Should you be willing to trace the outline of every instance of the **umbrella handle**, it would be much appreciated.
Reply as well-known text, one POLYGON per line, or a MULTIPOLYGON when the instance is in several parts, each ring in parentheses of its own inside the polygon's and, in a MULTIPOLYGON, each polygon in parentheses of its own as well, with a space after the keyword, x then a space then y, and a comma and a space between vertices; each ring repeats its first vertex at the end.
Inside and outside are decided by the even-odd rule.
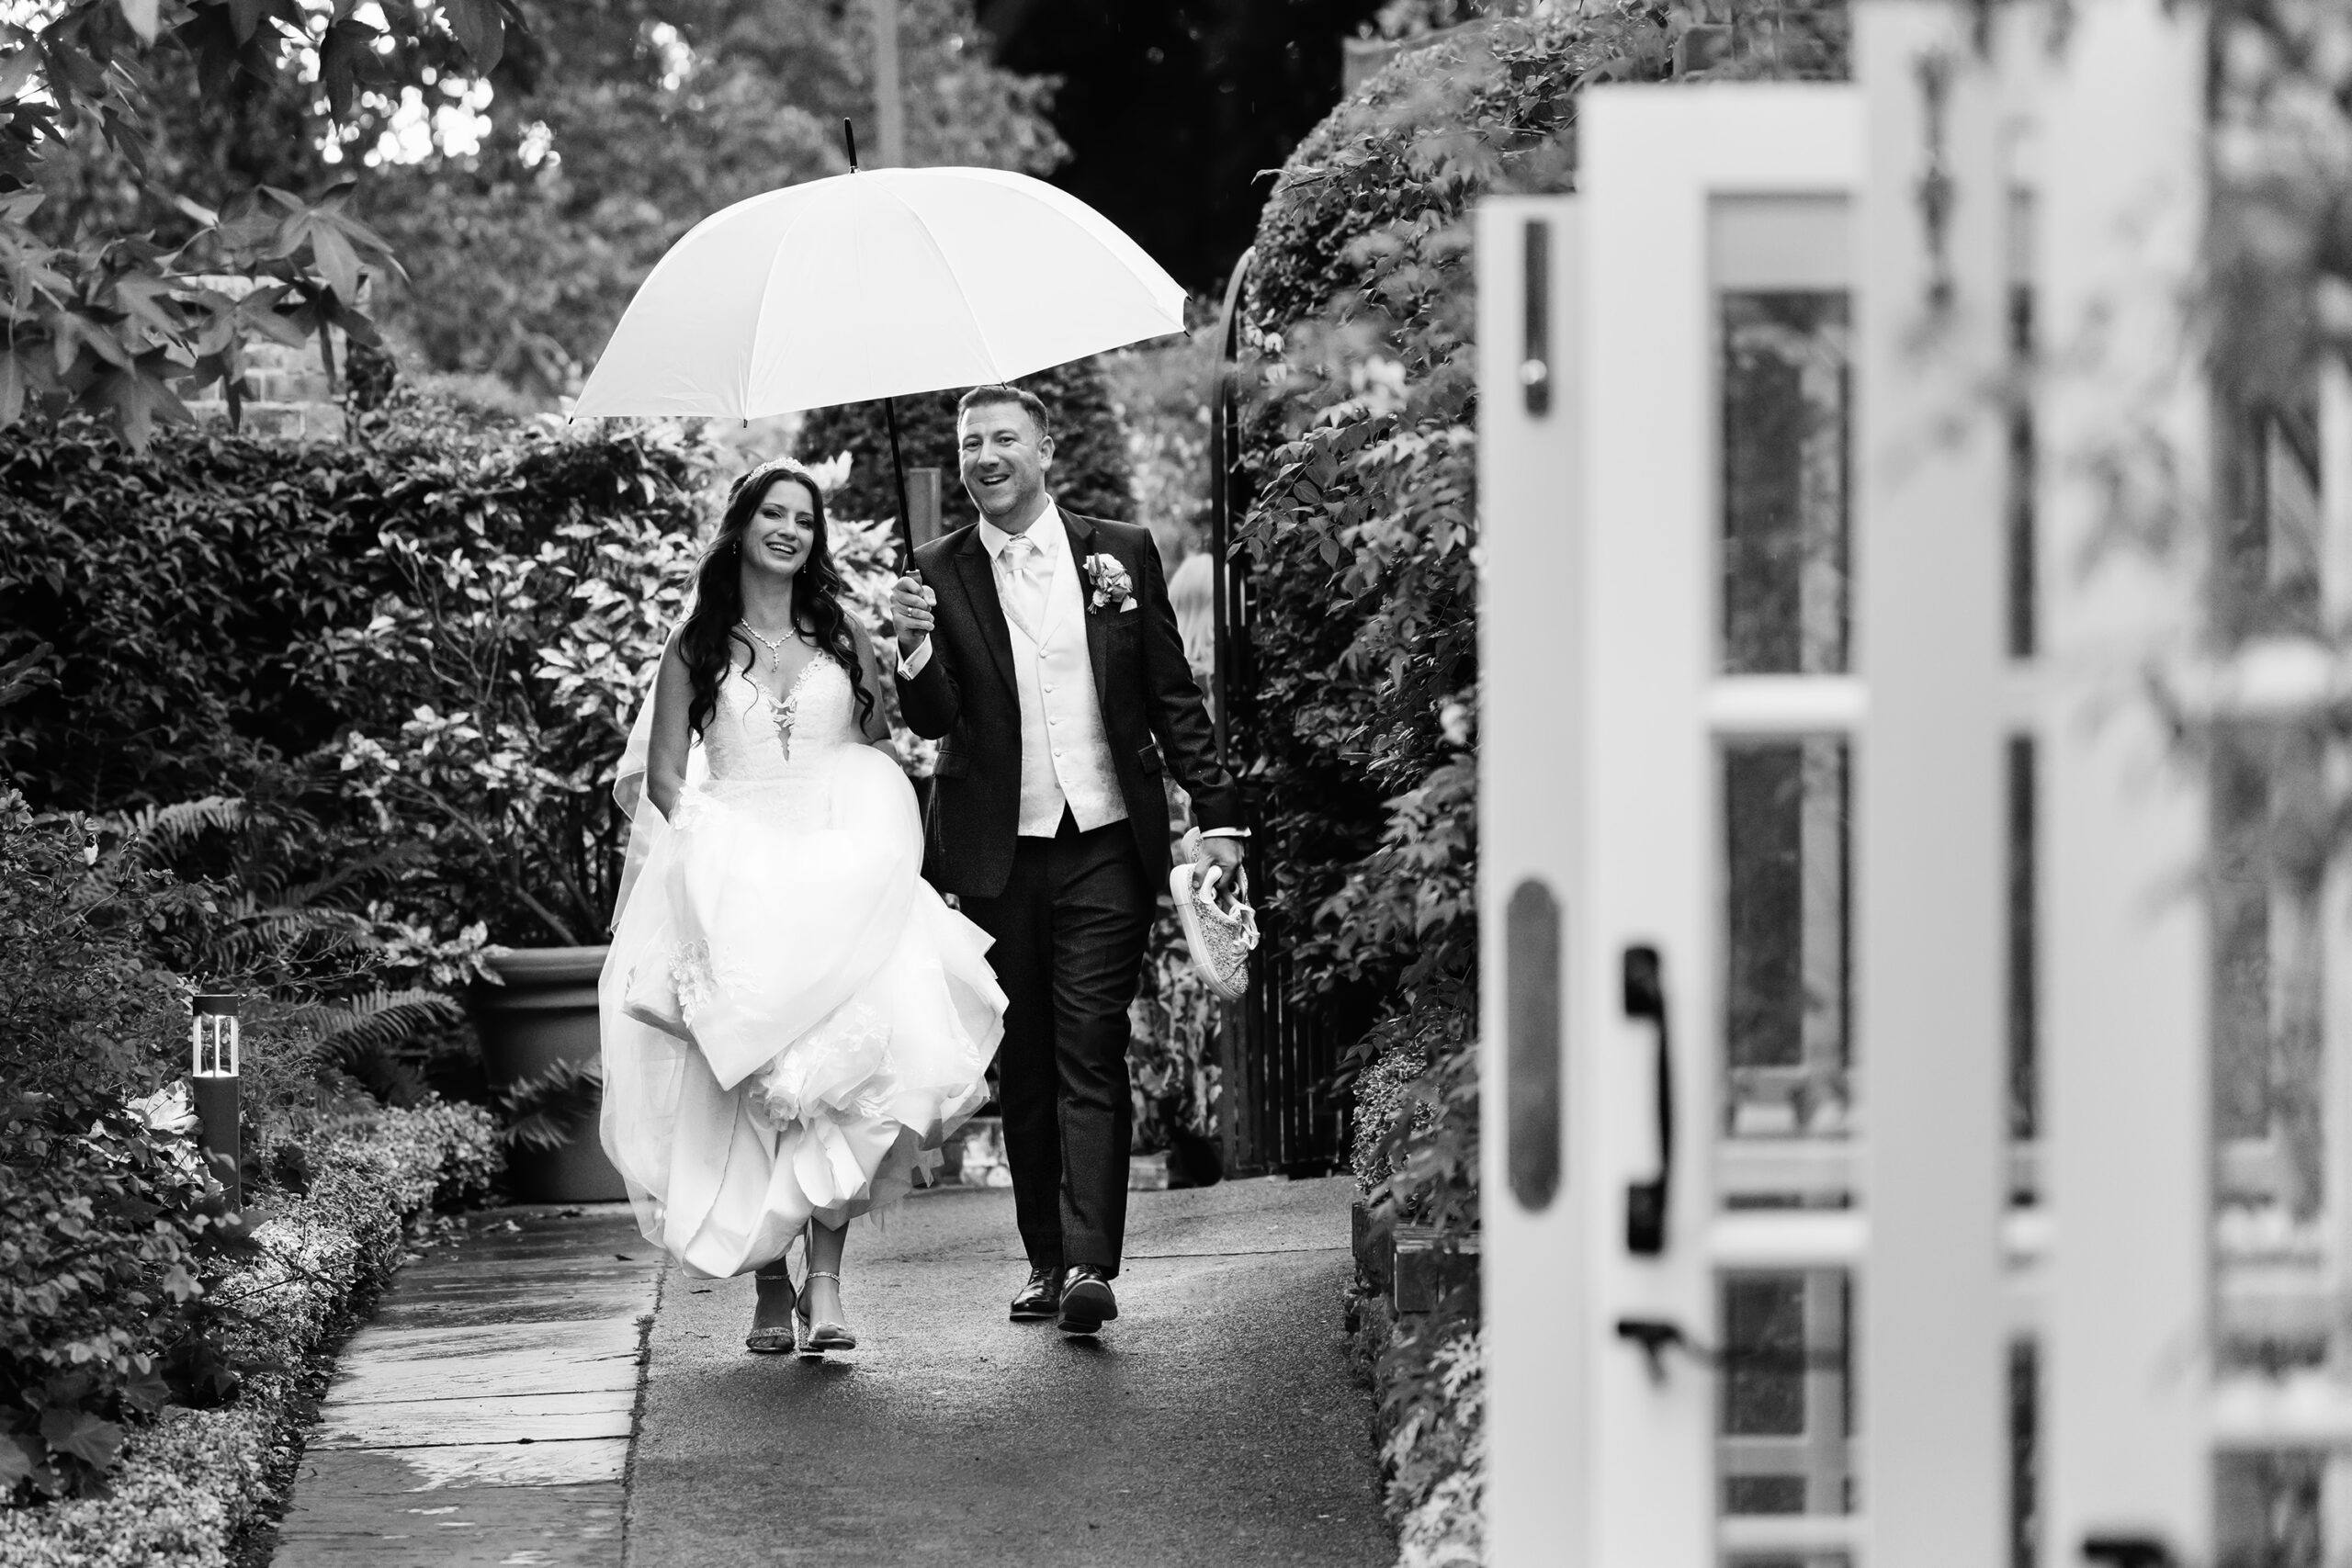
POLYGON ((897 529, 899 537, 902 572, 912 571, 914 546, 894 399, 884 400, 888 432, 890 447, 898 510, 897 529))

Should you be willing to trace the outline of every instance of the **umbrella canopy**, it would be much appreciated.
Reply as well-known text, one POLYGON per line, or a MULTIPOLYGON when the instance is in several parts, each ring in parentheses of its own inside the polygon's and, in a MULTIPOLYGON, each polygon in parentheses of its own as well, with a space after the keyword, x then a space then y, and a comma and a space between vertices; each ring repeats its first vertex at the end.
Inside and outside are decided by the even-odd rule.
POLYGON ((830 177, 752 197, 709 217, 675 243, 639 288, 572 410, 575 416, 714 415, 742 419, 1011 379, 1131 343, 1183 331, 1184 290, 1131 239, 1083 202, 1025 175, 986 168, 884 168, 830 177))

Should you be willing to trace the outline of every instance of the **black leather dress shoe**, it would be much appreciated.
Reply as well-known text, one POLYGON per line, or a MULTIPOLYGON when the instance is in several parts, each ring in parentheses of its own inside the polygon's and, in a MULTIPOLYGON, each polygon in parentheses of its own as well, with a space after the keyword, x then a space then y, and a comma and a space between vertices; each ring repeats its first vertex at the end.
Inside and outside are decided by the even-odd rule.
POLYGON ((1009 1317, 1012 1321, 1039 1321, 1054 1317, 1057 1312, 1061 1294, 1063 1271, 1058 1268, 1033 1268, 1028 1281, 1011 1302, 1009 1317))
POLYGON ((1117 1317, 1116 1302, 1104 1270, 1093 1266, 1080 1265, 1069 1268, 1060 1298, 1057 1327, 1066 1335, 1081 1336, 1097 1334, 1102 1323, 1117 1317))

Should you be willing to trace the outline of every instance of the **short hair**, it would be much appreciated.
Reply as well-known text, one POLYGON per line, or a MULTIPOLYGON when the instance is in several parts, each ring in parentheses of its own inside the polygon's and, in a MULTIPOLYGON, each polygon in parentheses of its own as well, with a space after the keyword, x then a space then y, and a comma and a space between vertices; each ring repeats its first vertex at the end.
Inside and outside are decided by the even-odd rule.
POLYGON ((1043 401, 1026 389, 1004 383, 978 385, 962 395, 957 406, 957 423, 959 427, 964 415, 975 407, 1011 403, 1021 407, 1031 418, 1041 437, 1049 436, 1053 434, 1052 423, 1043 401))

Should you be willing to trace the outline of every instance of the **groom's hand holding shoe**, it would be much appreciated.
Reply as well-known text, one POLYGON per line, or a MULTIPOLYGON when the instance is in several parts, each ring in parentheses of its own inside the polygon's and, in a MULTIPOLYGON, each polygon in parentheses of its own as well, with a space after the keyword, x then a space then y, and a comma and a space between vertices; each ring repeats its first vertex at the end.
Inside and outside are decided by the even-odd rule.
POLYGON ((1200 840, 1202 853, 1214 866, 1227 874, 1224 880, 1230 886, 1234 874, 1241 871, 1243 861, 1243 848, 1241 840, 1229 837, 1204 837, 1200 840))
POLYGON ((936 604, 936 594, 922 583, 918 574, 910 573, 899 579, 893 586, 890 603, 901 655, 910 655, 934 629, 933 606, 936 604))

